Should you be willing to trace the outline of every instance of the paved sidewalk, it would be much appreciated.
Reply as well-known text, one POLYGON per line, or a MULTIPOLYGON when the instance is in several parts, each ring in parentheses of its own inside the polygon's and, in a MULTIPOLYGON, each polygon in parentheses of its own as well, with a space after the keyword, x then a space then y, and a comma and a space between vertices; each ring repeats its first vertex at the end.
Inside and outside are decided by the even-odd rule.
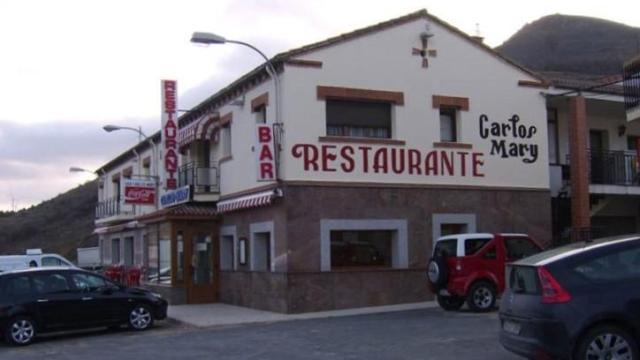
POLYGON ((179 322, 193 326, 202 328, 207 327, 276 322, 298 320, 348 316, 370 314, 394 312, 401 311, 433 308, 438 306, 432 301, 427 302, 393 305, 358 308, 298 314, 284 314, 225 304, 220 303, 206 304, 180 305, 170 305, 168 309, 168 317, 179 322))

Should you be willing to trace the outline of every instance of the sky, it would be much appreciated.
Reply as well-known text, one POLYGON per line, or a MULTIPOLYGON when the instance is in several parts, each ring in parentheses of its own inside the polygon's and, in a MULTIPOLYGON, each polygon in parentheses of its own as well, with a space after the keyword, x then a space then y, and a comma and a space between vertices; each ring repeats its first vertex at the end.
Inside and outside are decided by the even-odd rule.
POLYGON ((0 5, 0 210, 22 209, 42 202, 94 178, 92 173, 69 173, 69 167, 74 166, 93 171, 138 142, 138 135, 132 131, 103 132, 102 125, 111 124, 140 128, 149 136, 160 128, 160 79, 173 79, 178 81, 179 109, 188 109, 261 63, 261 57, 246 48, 233 45, 197 46, 188 42, 193 31, 214 32, 227 38, 248 42, 261 49, 268 56, 423 9, 473 36, 478 29, 488 45, 498 46, 525 25, 543 16, 557 13, 598 17, 640 28, 640 1, 549 0, 517 1, 320 0, 184 0, 178 1, 152 0, 1 0, 0 5))

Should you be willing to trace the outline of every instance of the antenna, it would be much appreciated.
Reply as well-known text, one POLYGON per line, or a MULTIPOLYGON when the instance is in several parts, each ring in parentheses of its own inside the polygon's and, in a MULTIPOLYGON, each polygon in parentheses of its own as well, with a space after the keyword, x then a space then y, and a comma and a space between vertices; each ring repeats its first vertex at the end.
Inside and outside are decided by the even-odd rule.
POLYGON ((484 39, 484 38, 481 34, 480 27, 479 23, 476 23, 475 26, 475 35, 474 35, 470 37, 480 43, 482 43, 484 39))

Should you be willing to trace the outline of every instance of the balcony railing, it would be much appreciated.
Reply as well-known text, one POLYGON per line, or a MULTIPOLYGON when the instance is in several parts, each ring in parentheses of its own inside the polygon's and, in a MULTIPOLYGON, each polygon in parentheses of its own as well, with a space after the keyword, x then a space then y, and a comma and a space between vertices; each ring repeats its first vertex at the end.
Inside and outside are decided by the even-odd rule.
POLYGON ((121 198, 117 197, 112 197, 99 202, 96 206, 95 211, 95 217, 98 219, 119 215, 121 212, 122 207, 121 204, 121 198))
POLYGON ((219 193, 219 175, 217 167, 204 167, 196 166, 195 163, 191 162, 180 167, 179 172, 179 176, 178 178, 180 187, 188 185, 192 186, 194 194, 211 193, 219 193))
MULTIPOLYGON (((636 153, 628 151, 588 151, 589 167, 589 179, 591 184, 608 185, 633 186, 640 186, 640 166, 636 153)), ((569 180, 569 173, 571 170, 569 166, 563 166, 563 180, 569 180)), ((568 165, 571 157, 567 154, 567 163, 568 165)))
POLYGON ((627 186, 639 186, 640 184, 638 161, 637 155, 633 152, 617 151, 603 151, 597 152, 589 151, 590 177, 590 182, 593 184, 618 185, 627 186))

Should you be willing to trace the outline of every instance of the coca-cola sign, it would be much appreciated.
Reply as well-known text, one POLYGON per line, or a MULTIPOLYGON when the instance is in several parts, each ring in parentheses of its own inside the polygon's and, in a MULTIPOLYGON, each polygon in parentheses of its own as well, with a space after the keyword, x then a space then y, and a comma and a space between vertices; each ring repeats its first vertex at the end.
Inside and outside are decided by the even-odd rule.
POLYGON ((154 205, 156 197, 156 187, 155 182, 150 180, 130 179, 125 179, 123 186, 124 186, 124 200, 125 204, 131 204, 154 205))

